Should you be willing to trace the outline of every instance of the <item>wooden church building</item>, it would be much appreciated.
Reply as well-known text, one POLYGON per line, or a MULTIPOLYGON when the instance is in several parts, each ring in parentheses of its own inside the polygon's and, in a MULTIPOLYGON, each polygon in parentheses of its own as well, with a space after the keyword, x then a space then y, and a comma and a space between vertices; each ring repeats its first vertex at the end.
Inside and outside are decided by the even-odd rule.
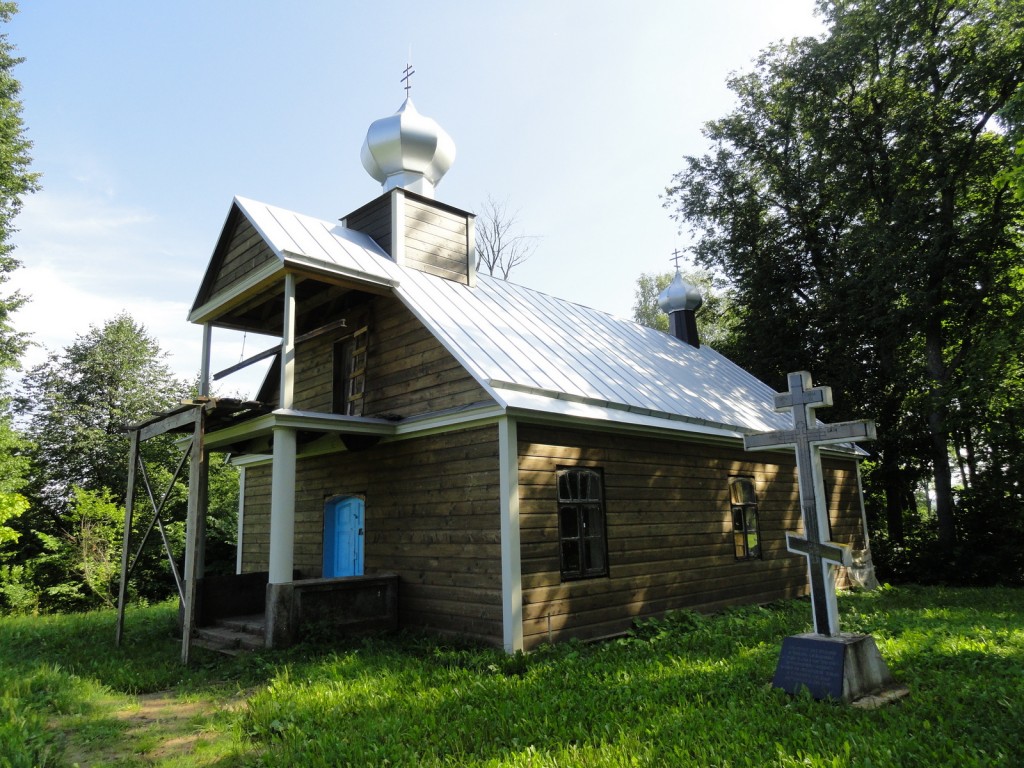
MULTIPOLYGON (((704 610, 806 594, 806 560, 787 551, 784 532, 801 528, 793 453, 746 453, 743 435, 788 427, 789 418, 773 410, 773 390, 698 340, 692 318, 700 297, 678 277, 661 298, 673 326, 668 334, 477 272, 472 214, 433 199, 435 187, 455 157, 453 140, 407 99, 396 114, 371 124, 362 152, 363 165, 383 186, 383 194, 338 221, 324 221, 241 197, 234 200, 188 319, 205 327, 204 371, 209 371, 211 329, 223 328, 281 337, 258 400, 264 408, 207 429, 204 450, 227 452, 243 471, 238 531, 238 574, 233 583, 208 581, 198 624, 247 602, 266 613, 266 645, 292 643, 312 621, 344 631, 351 618, 388 603, 398 626, 469 637, 514 651, 568 638, 595 638, 623 632, 637 619, 680 607, 704 610)), ((825 454, 832 539, 867 551, 856 453, 852 448, 825 454)))

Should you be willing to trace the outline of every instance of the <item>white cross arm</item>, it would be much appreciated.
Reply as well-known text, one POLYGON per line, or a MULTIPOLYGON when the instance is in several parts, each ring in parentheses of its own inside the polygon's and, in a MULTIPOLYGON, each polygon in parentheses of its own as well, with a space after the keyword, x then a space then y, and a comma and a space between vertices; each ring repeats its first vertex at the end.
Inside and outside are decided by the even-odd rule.
POLYGON ((803 442, 816 445, 835 444, 864 440, 875 440, 877 436, 875 422, 868 420, 826 424, 810 429, 781 430, 744 436, 744 446, 746 450, 765 450, 784 447, 791 447, 803 442))
POLYGON ((834 542, 813 542, 793 532, 786 532, 787 550, 793 553, 803 555, 810 558, 816 558, 849 567, 852 563, 852 549, 850 545, 834 542))

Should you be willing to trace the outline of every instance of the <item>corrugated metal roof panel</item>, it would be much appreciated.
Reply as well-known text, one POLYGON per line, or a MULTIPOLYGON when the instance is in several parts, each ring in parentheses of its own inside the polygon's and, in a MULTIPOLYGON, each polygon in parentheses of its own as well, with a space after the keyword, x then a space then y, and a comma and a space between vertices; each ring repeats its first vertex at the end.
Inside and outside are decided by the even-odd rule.
POLYGON ((790 426, 791 417, 773 411, 774 390, 707 346, 695 348, 661 332, 501 280, 479 275, 477 287, 471 288, 408 269, 396 292, 411 304, 422 307, 434 330, 445 343, 460 350, 459 357, 482 382, 507 382, 552 400, 550 393, 562 393, 585 402, 614 404, 623 407, 748 430, 784 429, 790 426))
POLYGON ((362 272, 375 278, 398 279, 401 271, 369 236, 341 225, 236 196, 235 203, 247 217, 282 260, 288 254, 296 254, 314 260, 343 267, 347 271, 362 272))
POLYGON ((666 419, 704 425, 693 431, 717 431, 716 424, 729 430, 759 431, 789 428, 791 416, 774 412, 772 389, 706 345, 697 349, 661 332, 515 284, 479 274, 474 288, 396 265, 368 236, 332 223, 241 198, 235 201, 281 257, 288 253, 395 284, 395 292, 481 384, 511 405, 560 413, 585 413, 599 419, 630 412, 645 423, 666 419))

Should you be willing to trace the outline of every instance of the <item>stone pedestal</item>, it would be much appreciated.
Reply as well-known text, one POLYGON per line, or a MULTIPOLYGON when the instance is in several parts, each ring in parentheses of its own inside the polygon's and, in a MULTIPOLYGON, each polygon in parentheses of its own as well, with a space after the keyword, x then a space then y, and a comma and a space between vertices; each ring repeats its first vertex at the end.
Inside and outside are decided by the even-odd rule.
POLYGON ((872 637, 867 635, 845 633, 832 637, 811 633, 785 637, 772 685, 794 695, 805 686, 814 698, 820 700, 828 698, 847 703, 884 690, 895 688, 896 684, 872 637))

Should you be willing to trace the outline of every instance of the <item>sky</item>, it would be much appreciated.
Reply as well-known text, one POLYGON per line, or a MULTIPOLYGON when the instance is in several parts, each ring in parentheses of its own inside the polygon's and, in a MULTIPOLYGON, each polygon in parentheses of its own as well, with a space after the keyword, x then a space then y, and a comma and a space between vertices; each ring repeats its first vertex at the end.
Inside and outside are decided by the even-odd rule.
MULTIPOLYGON (((760 50, 777 41, 824 31, 811 0, 528 0, 521 2, 295 0, 189 0, 155 3, 132 0, 22 0, 20 11, 3 31, 25 61, 13 71, 22 84, 23 117, 43 191, 27 197, 12 241, 22 265, 9 284, 32 298, 13 320, 17 329, 31 332, 36 344, 22 360, 29 368, 121 312, 128 312, 159 341, 175 374, 192 380, 199 369, 202 333, 186 319, 235 194, 333 221, 380 195, 381 188, 361 167, 359 151, 371 121, 394 113, 404 100, 402 70, 412 61, 412 95, 419 112, 437 120, 456 141, 457 160, 437 188, 435 199, 476 213, 488 197, 505 204, 523 233, 537 237, 535 255, 512 273, 511 281, 620 316, 629 318, 640 273, 670 271, 672 252, 691 241, 664 209, 662 195, 686 156, 708 152, 701 125, 726 115, 736 103, 726 84, 730 74, 750 71, 760 50)), ((224 368, 268 346, 268 340, 215 330, 212 369, 224 368)), ((259 371, 229 378, 220 393, 252 395, 259 371)))

